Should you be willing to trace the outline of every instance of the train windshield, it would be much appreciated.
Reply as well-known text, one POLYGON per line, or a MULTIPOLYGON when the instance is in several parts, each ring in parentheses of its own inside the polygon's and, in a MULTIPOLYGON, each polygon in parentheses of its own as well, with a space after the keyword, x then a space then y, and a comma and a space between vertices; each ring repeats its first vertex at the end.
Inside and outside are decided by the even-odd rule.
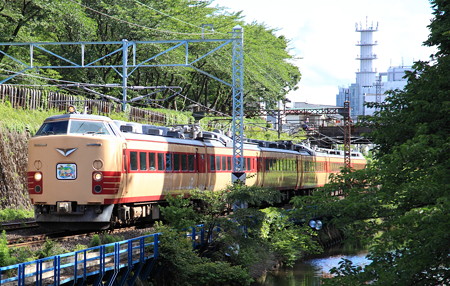
POLYGON ((59 121, 55 122, 52 122, 44 123, 40 128, 36 134, 36 136, 54 135, 65 134, 67 133, 68 121, 59 121))
POLYGON ((72 120, 70 126, 70 128, 69 133, 82 134, 104 134, 109 135, 110 133, 106 126, 103 122, 95 121, 82 121, 72 120))
POLYGON ((110 135, 111 133, 109 129, 103 122, 97 121, 73 120, 68 121, 62 121, 48 122, 43 124, 36 134, 36 136, 54 135, 65 134, 95 134, 110 135))

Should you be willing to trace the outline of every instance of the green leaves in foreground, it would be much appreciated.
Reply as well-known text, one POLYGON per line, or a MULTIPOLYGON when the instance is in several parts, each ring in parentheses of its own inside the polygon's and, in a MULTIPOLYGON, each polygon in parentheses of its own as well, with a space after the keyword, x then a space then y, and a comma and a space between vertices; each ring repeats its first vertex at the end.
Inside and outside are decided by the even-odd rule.
POLYGON ((163 271, 158 278, 160 283, 175 283, 170 285, 206 285, 248 285, 253 277, 258 277, 266 269, 277 263, 282 262, 287 265, 292 265, 295 261, 308 254, 318 252, 320 248, 313 238, 314 236, 309 227, 297 225, 290 216, 290 212, 272 207, 260 210, 259 206, 273 204, 280 201, 280 192, 275 190, 243 186, 239 185, 233 185, 222 191, 217 192, 193 191, 190 198, 194 203, 180 196, 171 198, 167 207, 162 208, 162 216, 169 214, 165 221, 179 230, 185 227, 195 225, 195 221, 204 224, 209 235, 219 227, 220 231, 214 233, 212 242, 193 252, 192 243, 185 238, 185 231, 178 232, 160 225, 159 229, 163 234, 161 254, 164 258, 160 265, 163 271), (247 208, 236 208, 233 213, 227 216, 225 211, 232 205, 247 205, 247 208), (194 206, 200 212, 193 212, 194 206), (174 279, 175 271, 179 279, 174 279), (169 282, 167 277, 172 277, 169 282), (200 279, 197 275, 203 275, 200 279), (190 279, 196 277, 195 281, 190 279))
MULTIPOLYGON (((371 264, 366 266, 362 272, 355 268, 350 272, 347 264, 343 264, 338 271, 341 275, 335 282, 327 280, 327 285, 351 285, 356 280, 359 284, 384 285, 446 285, 450 284, 450 157, 450 116, 450 61, 448 32, 450 28, 450 7, 447 0, 432 0, 434 18, 429 26, 430 34, 427 45, 436 45, 438 51, 433 55, 432 62, 418 62, 413 66, 414 70, 407 74, 408 83, 404 91, 393 91, 382 104, 377 104, 379 109, 373 116, 366 118, 366 124, 374 130, 371 134, 376 150, 374 164, 366 173, 370 172, 363 182, 366 186, 351 185, 348 192, 339 201, 330 199, 325 202, 333 212, 340 215, 339 220, 354 226, 359 224, 359 233, 366 232, 373 245, 370 249, 371 264)), ((342 185, 361 175, 362 170, 343 176, 336 186, 342 185)), ((351 233, 358 233, 353 226, 351 233)))

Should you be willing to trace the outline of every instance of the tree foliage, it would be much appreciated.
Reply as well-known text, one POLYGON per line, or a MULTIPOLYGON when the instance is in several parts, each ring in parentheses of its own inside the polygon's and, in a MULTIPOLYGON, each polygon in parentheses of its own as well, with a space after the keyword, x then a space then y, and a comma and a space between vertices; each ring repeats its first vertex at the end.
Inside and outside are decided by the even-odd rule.
POLYGON ((297 260, 308 254, 317 253, 320 249, 310 228, 295 223, 288 211, 272 207, 261 209, 261 207, 272 205, 280 201, 280 192, 276 190, 252 187, 237 184, 219 192, 196 191, 192 192, 190 199, 195 200, 195 205, 180 196, 169 199, 169 206, 162 208, 162 213, 170 227, 175 226, 180 232, 164 228, 162 237, 166 237, 166 230, 170 238, 162 245, 161 254, 164 258, 161 264, 162 269, 168 269, 158 279, 162 281, 167 277, 172 277, 171 271, 182 272, 177 274, 181 279, 176 282, 191 285, 188 278, 203 273, 202 282, 195 281, 196 285, 210 285, 210 279, 215 279, 214 285, 245 285, 250 282, 249 277, 257 278, 267 269, 280 262, 290 266, 297 260), (207 235, 213 234, 213 239, 209 241, 209 236, 204 240, 210 242, 193 253, 192 244, 183 237, 188 225, 192 226, 201 222, 207 231, 207 235), (232 205, 242 207, 235 207, 232 214, 225 215, 225 211, 232 205), (201 209, 196 215, 192 210, 194 206, 201 209), (230 274, 233 268, 237 273, 230 274))
POLYGON ((372 261, 363 271, 346 263, 342 263, 340 270, 335 270, 339 275, 338 279, 327 281, 326 285, 356 285, 368 282, 372 285, 447 285, 450 281, 450 212, 449 173, 450 161, 449 148, 450 80, 450 56, 449 52, 450 26, 450 2, 445 0, 431 1, 435 17, 429 26, 431 33, 425 44, 430 46, 437 45, 438 51, 429 62, 416 62, 413 71, 407 75, 408 83, 404 91, 393 91, 387 98, 385 103, 378 105, 379 109, 372 117, 366 118, 366 124, 373 128, 372 139, 377 146, 374 164, 367 170, 350 173, 339 177, 329 186, 323 190, 322 198, 328 199, 325 204, 329 207, 329 211, 337 215, 336 221, 346 224, 349 232, 369 235, 373 243, 369 257, 372 261), (344 200, 337 200, 327 195, 336 188, 346 190, 344 200))
MULTIPOLYGON (((289 62, 293 57, 289 52, 289 42, 285 37, 274 35, 276 31, 256 22, 248 24, 244 23, 241 13, 229 13, 222 7, 213 7, 213 1, 171 0, 156 1, 146 0, 96 0, 92 1, 80 0, 14 0, 3 1, 0 7, 0 42, 42 42, 119 41, 125 39, 132 41, 229 38, 233 27, 239 25, 244 28, 244 55, 245 66, 244 80, 246 105, 265 100, 273 103, 282 98, 297 85, 300 79, 299 69, 289 62), (202 24, 213 24, 213 30, 208 26, 202 24)), ((167 108, 189 110, 194 102, 222 112, 230 112, 232 88, 208 76, 195 70, 178 67, 166 67, 158 66, 153 68, 139 68, 128 77, 128 86, 178 86, 182 88, 181 96, 175 96, 167 90, 148 96, 154 108, 160 106, 167 108)), ((120 85, 122 79, 115 69, 90 69, 28 70, 26 74, 50 78, 102 85, 115 83, 120 85)), ((229 45, 196 62, 195 66, 224 81, 231 82, 232 49, 229 45)), ((85 62, 90 62, 119 48, 117 45, 86 45, 85 62)), ((163 65, 169 63, 183 63, 185 48, 173 50, 152 60, 155 65, 163 65)), ((153 44, 141 49, 136 58, 138 63, 171 47, 173 44, 153 44)), ((49 50, 79 63, 80 48, 75 46, 53 46, 49 50)), ((61 60, 35 48, 33 61, 35 65, 46 65, 59 64, 61 60)), ((189 48, 190 61, 215 49, 214 43, 197 43, 189 48)), ((16 61, 0 53, 0 66, 6 75, 11 71, 23 70, 16 61)), ((8 82, 26 84, 46 83, 55 84, 52 80, 25 76, 13 78, 8 82)), ((26 48, 3 46, 2 51, 7 52, 19 58, 27 59, 29 52, 26 48)), ((121 98, 122 90, 100 86, 91 88, 100 93, 111 95, 121 98)), ((119 65, 123 63, 120 52, 101 60, 102 65, 119 65)), ((129 98, 149 94, 152 90, 135 91, 128 90, 129 98)), ((71 92, 85 94, 84 90, 70 87, 71 92)))

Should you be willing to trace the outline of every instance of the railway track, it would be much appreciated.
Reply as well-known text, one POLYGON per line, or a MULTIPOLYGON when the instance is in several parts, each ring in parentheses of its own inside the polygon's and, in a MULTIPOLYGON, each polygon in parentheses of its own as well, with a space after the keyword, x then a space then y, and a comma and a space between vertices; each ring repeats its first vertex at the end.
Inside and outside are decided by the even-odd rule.
POLYGON ((31 246, 43 245, 49 238, 53 241, 62 243, 67 242, 80 240, 86 238, 90 238, 96 234, 106 234, 115 235, 129 231, 135 230, 138 228, 135 226, 129 226, 121 228, 112 230, 98 232, 100 231, 88 232, 56 232, 52 233, 38 234, 26 236, 17 237, 17 238, 8 239, 8 246, 21 247, 33 247, 31 246))
POLYGON ((17 230, 31 228, 37 228, 38 226, 39 225, 35 222, 37 221, 27 221, 25 222, 14 222, 2 223, 1 225, 1 229, 4 230, 17 230))

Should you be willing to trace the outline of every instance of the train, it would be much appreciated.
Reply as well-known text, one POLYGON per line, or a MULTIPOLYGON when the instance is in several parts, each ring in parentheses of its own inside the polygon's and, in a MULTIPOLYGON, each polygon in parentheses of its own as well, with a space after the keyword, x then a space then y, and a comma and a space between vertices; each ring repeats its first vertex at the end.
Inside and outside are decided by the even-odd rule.
MULTIPOLYGON (((71 230, 106 229, 119 224, 128 224, 143 220, 160 219, 160 207, 170 195, 187 194, 194 189, 209 191, 221 190, 232 184, 233 139, 219 130, 203 131, 197 126, 164 127, 113 120, 105 116, 77 113, 72 105, 66 113, 48 117, 28 143, 28 168, 27 173, 28 191, 35 213, 36 222, 43 227, 50 229, 71 230)), ((243 168, 246 175, 245 185, 258 186, 277 189, 289 196, 304 193, 328 183, 330 174, 339 172, 344 166, 343 150, 315 150, 304 145, 286 141, 272 142, 260 140, 244 139, 243 144, 243 168)), ((366 161, 360 152, 351 152, 352 169, 361 169, 365 167, 366 161)))

